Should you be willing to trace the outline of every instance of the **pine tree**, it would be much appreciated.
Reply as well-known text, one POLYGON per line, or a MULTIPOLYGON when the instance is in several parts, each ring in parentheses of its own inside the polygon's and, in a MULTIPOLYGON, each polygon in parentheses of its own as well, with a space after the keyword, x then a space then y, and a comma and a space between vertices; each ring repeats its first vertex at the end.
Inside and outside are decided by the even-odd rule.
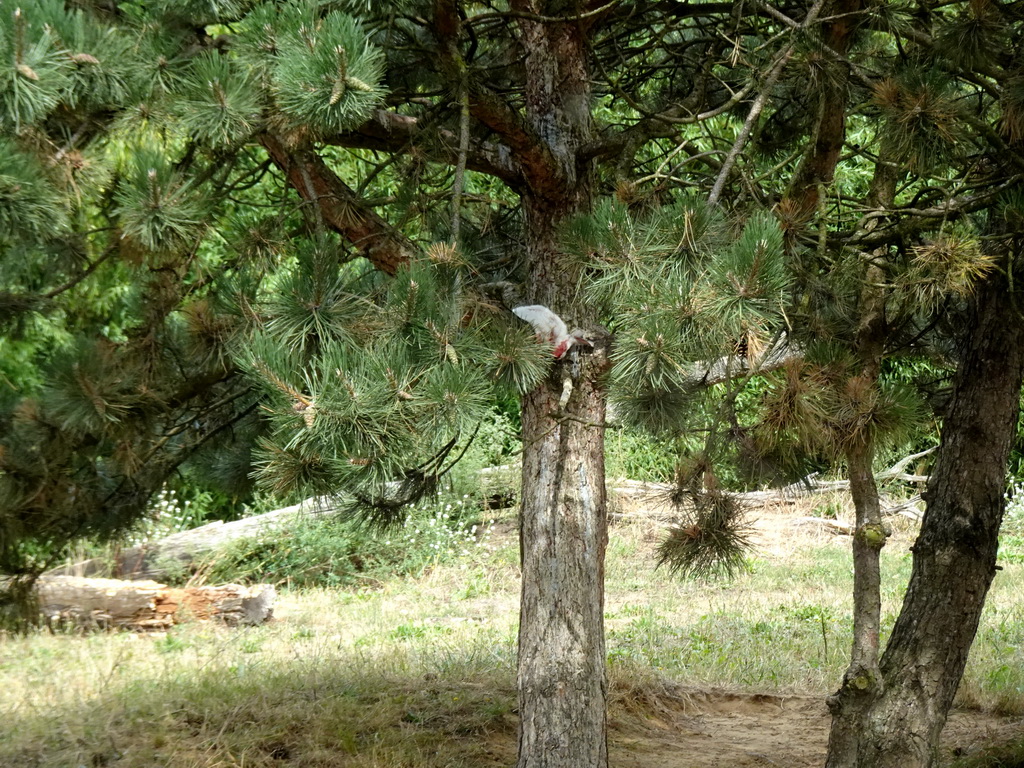
MULTIPOLYGON (((606 529, 603 448, 607 398, 629 422, 683 439, 697 417, 709 440, 679 462, 677 497, 692 514, 661 546, 666 565, 698 576, 743 558, 743 525, 715 475, 739 440, 752 452, 843 460, 865 480, 858 494, 862 532, 878 525, 870 469, 876 446, 915 413, 914 401, 885 379, 886 360, 902 350, 941 349, 944 313, 969 301, 1007 255, 986 249, 989 210, 1014 222, 1014 203, 1000 197, 1019 177, 1020 69, 1011 44, 1020 22, 1015 10, 989 3, 952 3, 936 9, 852 1, 743 5, 515 0, 509 4, 449 0, 97 3, 46 1, 0 10, 0 228, 4 388, 0 448, 0 569, 32 576, 77 535, 113 536, 138 520, 150 495, 177 470, 247 493, 253 479, 274 494, 344 493, 349 514, 385 526, 436 485, 464 450, 494 396, 521 398, 524 452, 521 512, 523 580, 519 670, 520 766, 606 764, 602 574, 606 529), (560 357, 510 310, 522 304, 546 306, 587 340, 560 357), (735 414, 743 385, 773 370, 759 424, 741 424, 735 414), (715 380, 721 396, 700 395, 715 380)), ((866 574, 877 574, 877 541, 861 532, 866 574)), ((863 637, 870 646, 877 617, 866 602, 863 637)))

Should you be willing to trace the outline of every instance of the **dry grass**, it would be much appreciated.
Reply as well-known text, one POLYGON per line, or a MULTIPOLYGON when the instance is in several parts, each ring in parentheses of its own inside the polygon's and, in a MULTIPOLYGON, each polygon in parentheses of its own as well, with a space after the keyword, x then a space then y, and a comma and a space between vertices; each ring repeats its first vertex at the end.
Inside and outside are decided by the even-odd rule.
MULTIPOLYGON (((506 520, 500 546, 450 566, 436 567, 420 578, 398 579, 358 591, 310 590, 282 594, 274 623, 233 631, 209 624, 181 625, 165 635, 103 634, 41 634, 0 639, 0 684, 3 690, 0 729, 0 766, 6 768, 102 766, 170 768, 380 766, 486 766, 512 763, 515 725, 514 664, 518 593, 517 548, 512 521, 506 520)), ((652 553, 663 528, 647 517, 613 526, 608 556, 607 621, 613 728, 623 732, 686 704, 682 686, 755 692, 824 694, 836 687, 848 654, 851 575, 847 539, 791 525, 780 515, 771 515, 759 528, 761 547, 750 572, 732 581, 706 585, 680 582, 653 567, 652 553)), ((962 703, 1020 713, 1024 710, 1024 597, 1019 564, 1007 563, 997 580, 961 694, 962 703)), ((909 574, 911 532, 902 530, 885 549, 884 612, 891 627, 909 574)))

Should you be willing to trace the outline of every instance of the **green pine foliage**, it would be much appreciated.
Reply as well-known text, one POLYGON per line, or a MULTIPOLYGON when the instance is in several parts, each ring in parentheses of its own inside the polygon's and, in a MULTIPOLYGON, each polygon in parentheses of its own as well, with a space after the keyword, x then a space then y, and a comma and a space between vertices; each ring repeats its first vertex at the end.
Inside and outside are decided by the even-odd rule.
POLYGON ((1008 80, 1004 89, 1000 104, 1002 113, 1001 117, 1002 129, 1012 143, 1019 143, 1024 137, 1024 73, 1019 69, 1008 80))
POLYGON ((1012 42, 1007 39, 1008 25, 995 6, 988 3, 972 3, 958 13, 940 28, 935 45, 949 61, 966 70, 976 68, 987 69, 1009 52, 1012 42))
POLYGON ((206 146, 216 149, 229 147, 248 138, 259 128, 261 119, 261 104, 252 74, 246 71, 243 65, 217 52, 207 52, 196 58, 183 75, 181 87, 176 95, 173 110, 185 134, 206 146))
POLYGON ((204 226, 206 211, 200 191, 179 173, 167 153, 154 147, 140 146, 129 152, 131 159, 115 195, 117 206, 114 212, 119 221, 123 237, 132 242, 140 251, 160 254, 170 251, 179 251, 192 245, 197 241, 204 226))
POLYGON ((133 370, 118 365, 117 347, 106 341, 90 342, 83 340, 78 349, 70 354, 71 360, 53 371, 42 401, 44 408, 61 429, 73 435, 95 434, 108 436, 117 432, 117 428, 133 410, 144 407, 146 403, 138 381, 132 378, 133 370))
POLYGON ((508 397, 532 390, 549 372, 552 361, 549 351, 537 343, 533 333, 521 326, 506 326, 491 337, 491 345, 480 361, 485 376, 495 384, 498 395, 508 397))
POLYGON ((10 245, 20 240, 36 240, 59 234, 68 226, 68 205, 48 178, 48 174, 38 159, 31 154, 20 150, 13 142, 0 140, 0 242, 10 245))
POLYGON ((538 357, 536 341, 511 328, 512 316, 495 323, 481 311, 474 293, 464 289, 467 274, 450 264, 429 261, 408 265, 383 287, 361 279, 355 270, 310 255, 255 309, 262 318, 240 351, 241 361, 272 403, 270 437, 258 455, 258 481, 272 493, 348 493, 358 501, 350 511, 383 525, 402 521, 409 505, 430 494, 474 440, 479 425, 488 419, 496 393, 510 387, 532 384, 547 369, 538 357))
POLYGON ((251 0, 157 0, 153 5, 153 15, 174 22, 191 25, 205 26, 237 20, 252 4, 251 0))
POLYGON ((133 30, 118 30, 93 23, 82 9, 68 9, 67 4, 56 0, 43 0, 34 4, 32 13, 42 19, 53 35, 54 44, 68 62, 67 72, 69 83, 63 99, 70 108, 91 111, 121 108, 128 100, 140 96, 145 83, 138 73, 140 36, 133 30))
POLYGON ((703 374, 714 361, 740 355, 757 360, 776 334, 786 327, 784 307, 791 278, 787 267, 781 229, 772 217, 756 214, 736 234, 725 225, 721 213, 696 200, 683 198, 677 203, 634 211, 619 203, 605 203, 592 214, 574 221, 563 238, 578 259, 587 261, 589 276, 584 290, 606 311, 616 332, 610 397, 624 422, 662 434, 678 434, 691 427, 697 392, 703 390, 703 374))
POLYGON ((34 122, 41 119, 59 103, 69 85, 70 60, 60 52, 51 32, 30 7, 24 10, 20 8, 5 8, 0 16, 0 58, 4 62, 0 69, 0 123, 7 130, 19 131, 34 122))
POLYGON ((358 345, 383 329, 384 321, 382 309, 356 290, 362 276, 353 269, 347 269, 340 265, 336 245, 325 240, 299 245, 295 268, 281 277, 281 281, 267 297, 264 318, 267 333, 285 349, 297 354, 300 361, 318 352, 325 344, 336 342, 346 345, 358 345))
MULTIPOLYGON (((466 5, 455 47, 462 67, 444 68, 435 5, 425 2, 211 0, 105 3, 41 0, 0 9, 0 430, 0 567, 13 573, 39 567, 72 537, 128 531, 170 475, 217 493, 250 494, 253 482, 281 497, 348 492, 371 522, 394 523, 449 478, 459 457, 477 455, 496 402, 513 411, 518 396, 566 369, 487 286, 527 284, 520 158, 500 137, 525 115, 521 43, 503 5, 466 5), (293 163, 315 155, 340 182, 326 197, 293 163), (452 243, 456 154, 464 137, 470 146, 459 204, 459 242, 452 243), (404 257, 373 271, 381 233, 402 243, 404 257), (473 116, 463 135, 459 96, 468 86, 473 116), (363 122, 380 108, 394 119, 393 128, 363 122), (271 157, 269 136, 288 158, 271 157)), ((876 289, 885 308, 887 361, 904 354, 948 367, 954 318, 983 276, 1008 264, 991 250, 1024 221, 1011 156, 1024 133, 1024 78, 1012 53, 1020 12, 998 4, 956 2, 931 9, 900 3, 868 3, 843 62, 828 51, 829 21, 800 32, 746 7, 679 14, 678 4, 643 4, 590 17, 594 123, 580 167, 593 182, 595 205, 562 232, 563 263, 580 275, 579 292, 611 335, 608 391, 617 418, 678 449, 679 498, 702 510, 697 535, 673 533, 674 547, 699 554, 682 572, 707 572, 703 553, 726 552, 733 519, 708 492, 757 475, 729 463, 774 464, 778 480, 838 461, 848 437, 870 429, 878 444, 907 439, 928 415, 886 363, 878 386, 858 386, 863 363, 854 344, 867 288, 876 289), (849 96, 834 172, 819 181, 817 205, 789 199, 794 175, 825 132, 818 96, 828 87, 849 96), (746 147, 741 133, 771 65, 793 43, 792 55, 764 100, 746 147), (784 340, 802 355, 771 373, 755 369, 761 355, 784 340), (892 201, 875 205, 880 169, 892 169, 892 201), (708 391, 708 371, 717 364, 734 375, 708 391), (719 180, 719 204, 705 202, 719 180)))
POLYGON ((367 37, 358 21, 349 15, 333 11, 319 17, 298 5, 284 12, 292 16, 289 30, 277 40, 277 63, 273 74, 275 99, 283 114, 295 127, 302 126, 321 132, 342 131, 359 125, 381 101, 384 94, 380 84, 383 73, 383 55, 379 49, 369 44, 367 37))

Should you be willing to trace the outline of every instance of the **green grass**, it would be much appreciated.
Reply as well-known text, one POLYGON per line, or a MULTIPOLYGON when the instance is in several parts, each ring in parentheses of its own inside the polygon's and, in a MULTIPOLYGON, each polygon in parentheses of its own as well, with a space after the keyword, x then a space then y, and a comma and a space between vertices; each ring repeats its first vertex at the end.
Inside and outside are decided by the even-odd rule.
MULTIPOLYGON (((184 624, 163 635, 44 633, 0 639, 0 767, 7 768, 119 767, 218 768, 224 766, 308 768, 335 766, 505 766, 514 761, 515 721, 514 667, 519 580, 514 520, 499 521, 491 546, 472 548, 465 555, 371 585, 282 591, 272 624, 234 631, 211 624, 184 624)), ((652 551, 662 530, 652 522, 615 524, 609 548, 606 617, 613 731, 640 721, 682 685, 746 692, 827 694, 838 685, 849 649, 851 573, 847 539, 797 532, 760 550, 749 572, 732 581, 704 585, 677 581, 653 567, 652 551)), ((1024 567, 1009 556, 998 575, 960 695, 960 703, 1010 713, 1024 713, 1024 567)), ((909 573, 909 533, 899 533, 883 551, 885 623, 891 628, 909 573)))

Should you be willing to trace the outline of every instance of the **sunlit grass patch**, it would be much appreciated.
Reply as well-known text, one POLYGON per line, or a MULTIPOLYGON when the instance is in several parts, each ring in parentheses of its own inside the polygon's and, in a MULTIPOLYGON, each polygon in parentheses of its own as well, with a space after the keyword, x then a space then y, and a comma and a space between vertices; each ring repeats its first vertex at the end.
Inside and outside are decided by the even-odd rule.
MULTIPOLYGON (((498 518, 490 544, 411 572, 342 587, 283 588, 272 624, 233 631, 213 624, 184 624, 163 635, 107 634, 45 634, 0 638, 0 766, 49 768, 103 765, 176 768, 378 766, 504 766, 514 761, 516 715, 515 660, 519 589, 518 547, 512 515, 498 518)), ((654 566, 651 556, 663 528, 656 520, 639 518, 612 526, 607 569, 606 622, 610 688, 610 725, 621 733, 670 716, 685 704, 687 690, 715 688, 733 692, 825 695, 837 688, 849 654, 852 575, 848 538, 780 524, 785 534, 760 547, 745 573, 732 581, 685 582, 654 566)), ((1024 712, 1024 597, 1023 566, 1007 561, 997 576, 958 701, 1007 713, 1024 712)), ((883 549, 883 625, 888 633, 898 612, 909 575, 912 531, 902 530, 883 549)))
MULTIPOLYGON (((328 615, 318 612, 328 594, 321 592, 301 615, 321 618, 315 625, 298 627, 286 621, 239 631, 208 625, 181 625, 165 635, 38 636, 7 640, 5 651, 22 652, 17 659, 5 655, 4 674, 16 663, 23 676, 7 701, 15 702, 0 727, 0 765, 170 765, 174 766, 267 765, 325 766, 342 764, 340 756, 360 755, 355 765, 451 765, 462 759, 486 766, 488 744, 463 737, 513 729, 513 637, 484 623, 424 617, 403 620, 400 610, 368 610, 368 601, 353 602, 355 623, 349 624, 343 607, 328 615), (438 744, 454 741, 439 754, 438 744)), ((293 596, 301 606, 305 596, 293 596)))

